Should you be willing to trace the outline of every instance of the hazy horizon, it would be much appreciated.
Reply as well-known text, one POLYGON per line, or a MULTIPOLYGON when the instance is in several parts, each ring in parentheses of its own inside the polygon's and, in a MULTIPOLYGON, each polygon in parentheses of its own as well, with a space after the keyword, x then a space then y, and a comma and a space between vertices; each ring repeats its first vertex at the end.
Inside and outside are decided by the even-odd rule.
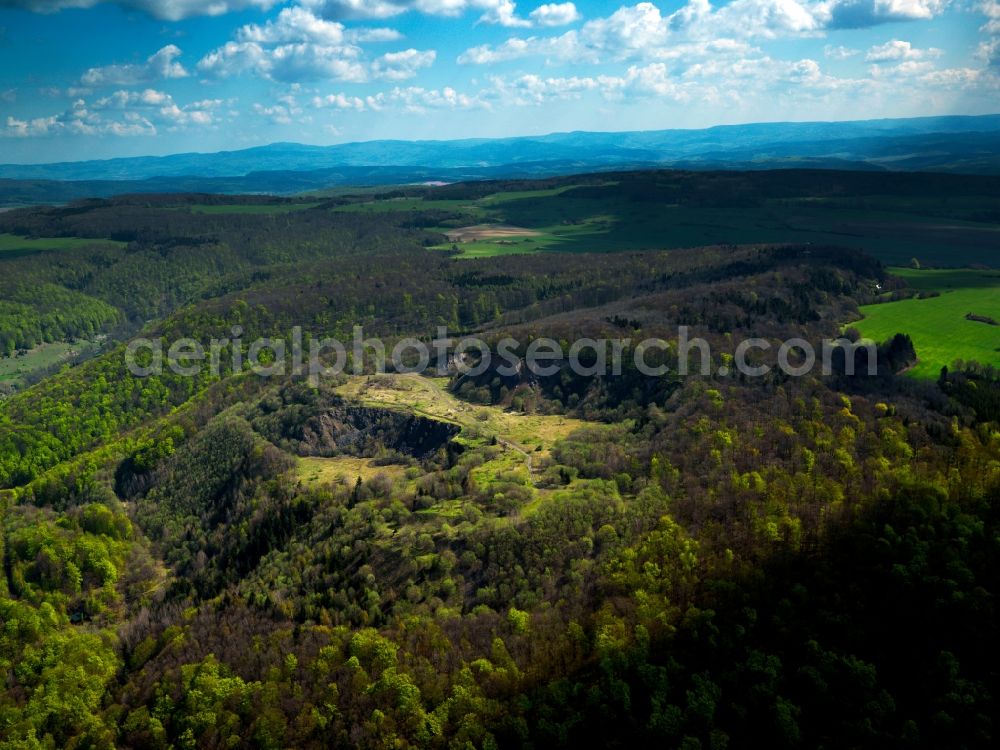
POLYGON ((0 165, 23 166, 143 158, 155 159, 189 155, 205 156, 281 146, 298 146, 321 149, 381 142, 395 142, 409 144, 426 144, 468 141, 480 141, 543 138, 565 135, 580 134, 646 133, 663 132, 692 132, 707 131, 719 128, 733 128, 759 126, 851 124, 873 122, 905 122, 944 117, 977 118, 1000 117, 1000 111, 971 115, 935 115, 898 118, 858 118, 834 120, 771 120, 719 123, 702 127, 680 128, 652 128, 632 130, 623 130, 612 128, 577 129, 516 133, 504 136, 484 137, 471 136, 451 138, 364 138, 318 143, 303 141, 267 141, 233 148, 172 150, 159 153, 151 152, 92 158, 87 156, 54 161, 43 158, 25 161, 2 161, 0 165))

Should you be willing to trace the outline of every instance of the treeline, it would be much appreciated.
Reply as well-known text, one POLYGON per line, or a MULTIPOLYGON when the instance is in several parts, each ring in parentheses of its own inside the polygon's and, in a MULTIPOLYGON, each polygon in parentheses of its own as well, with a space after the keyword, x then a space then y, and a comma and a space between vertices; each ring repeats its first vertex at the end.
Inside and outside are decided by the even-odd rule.
POLYGON ((41 342, 70 341, 80 338, 88 339, 120 320, 121 314, 117 309, 100 300, 55 284, 23 285, 4 288, 6 284, 0 283, 0 288, 3 298, 0 302, 0 356, 13 356, 17 351, 28 349, 41 342))
POLYGON ((689 171, 671 170, 618 172, 529 180, 488 180, 459 183, 425 189, 428 199, 475 200, 495 193, 540 190, 564 189, 560 196, 566 199, 619 199, 623 196, 637 202, 711 206, 757 205, 761 200, 807 197, 857 199, 887 195, 945 199, 957 196, 995 196, 1000 188, 1000 180, 996 176, 909 172, 842 171, 811 169, 778 169, 747 171, 689 171))

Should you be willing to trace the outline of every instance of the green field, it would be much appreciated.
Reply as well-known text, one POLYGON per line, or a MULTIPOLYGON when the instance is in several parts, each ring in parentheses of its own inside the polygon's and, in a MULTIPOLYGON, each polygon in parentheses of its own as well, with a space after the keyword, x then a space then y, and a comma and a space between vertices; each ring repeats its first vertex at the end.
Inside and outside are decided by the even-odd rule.
POLYGON ((100 244, 124 245, 125 243, 110 240, 70 237, 40 238, 28 238, 11 234, 0 234, 0 258, 8 258, 48 251, 73 250, 100 244))
MULTIPOLYGON (((1000 241, 1000 225, 983 217, 992 217, 996 202, 973 198, 953 204, 894 196, 868 196, 863 199, 795 198, 770 199, 755 205, 685 205, 637 198, 631 194, 618 194, 610 184, 589 189, 607 191, 596 194, 576 193, 572 187, 532 191, 498 193, 474 200, 433 200, 419 197, 376 200, 338 207, 337 211, 374 213, 400 211, 445 210, 462 213, 469 225, 490 221, 535 230, 542 235, 527 243, 476 241, 460 244, 461 257, 478 257, 547 251, 574 252, 609 252, 680 248, 723 244, 800 243, 847 246, 864 250, 888 264, 901 265, 915 257, 926 266, 994 265, 994 251, 1000 241)), ((438 249, 450 249, 452 243, 440 243, 438 249)))
POLYGON ((939 291, 941 296, 924 299, 910 299, 860 307, 864 319, 852 325, 866 337, 882 342, 900 331, 912 337, 919 361, 910 372, 916 377, 937 378, 942 366, 951 365, 956 359, 973 360, 986 364, 1000 365, 1000 326, 966 319, 968 313, 1000 321, 1000 271, 986 271, 966 269, 946 270, 923 270, 891 268, 892 273, 905 279, 910 286, 923 291, 939 291))
POLYGON ((96 343, 87 341, 79 341, 72 344, 65 342, 54 342, 41 344, 31 349, 24 356, 0 357, 0 384, 17 389, 22 388, 25 384, 25 378, 34 373, 65 361, 76 354, 92 350, 96 347, 96 343))

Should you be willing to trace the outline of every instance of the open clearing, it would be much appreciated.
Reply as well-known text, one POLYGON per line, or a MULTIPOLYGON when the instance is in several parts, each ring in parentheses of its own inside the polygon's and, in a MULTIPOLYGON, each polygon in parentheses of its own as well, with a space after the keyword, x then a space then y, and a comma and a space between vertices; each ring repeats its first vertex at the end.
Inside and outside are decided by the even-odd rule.
POLYGON ((96 347, 97 343, 86 341, 79 341, 72 344, 65 342, 53 342, 41 344, 29 350, 25 355, 9 357, 0 357, 0 383, 17 388, 23 387, 25 383, 24 379, 33 373, 68 360, 75 355, 90 351, 96 347))
POLYGON ((1000 231, 995 197, 964 196, 951 200, 922 196, 892 196, 776 198, 709 206, 618 191, 615 182, 584 186, 572 185, 552 189, 499 192, 475 199, 436 198, 433 192, 423 197, 380 198, 336 207, 335 212, 441 212, 443 224, 431 229, 447 239, 433 248, 448 251, 457 245, 460 259, 543 252, 606 252, 660 250, 728 244, 804 243, 846 246, 862 249, 889 264, 902 265, 914 257, 925 265, 958 267, 976 264, 995 265, 1000 231))
POLYGON ((323 485, 343 481, 353 485, 359 476, 365 482, 380 474, 384 474, 393 479, 402 477, 406 468, 399 465, 376 465, 375 459, 346 456, 334 457, 304 457, 299 459, 295 472, 297 479, 305 485, 323 485))
POLYGON ((10 234, 0 234, 0 259, 15 257, 48 251, 72 250, 99 245, 107 245, 124 246, 125 243, 111 240, 68 237, 42 238, 31 238, 10 234))
POLYGON ((535 230, 506 225, 481 224, 448 231, 445 234, 451 242, 463 242, 493 239, 516 239, 539 236, 541 233, 535 230))
POLYGON ((899 332, 908 334, 913 339, 919 362, 908 372, 915 377, 933 378, 938 376, 942 366, 950 366, 956 359, 973 360, 985 364, 1000 365, 1000 326, 965 318, 969 313, 1000 321, 1000 272, 967 269, 945 270, 923 270, 891 268, 891 272, 906 279, 909 285, 923 291, 939 291, 941 296, 924 299, 911 299, 860 307, 864 319, 852 324, 867 338, 882 341, 899 332))
MULTIPOLYGON (((471 404, 460 400, 447 390, 449 379, 411 374, 388 374, 390 375, 353 377, 337 391, 346 398, 370 405, 404 410, 419 415, 452 423, 462 428, 456 440, 482 455, 484 461, 471 472, 479 487, 487 487, 496 482, 514 482, 530 489, 535 499, 520 511, 521 516, 533 512, 543 501, 560 496, 568 487, 552 489, 536 487, 542 470, 549 461, 554 444, 584 427, 599 428, 598 424, 560 415, 525 414, 507 411, 500 407, 471 404)), ((323 468, 329 476, 353 472, 353 476, 373 476, 380 471, 405 471, 400 467, 377 467, 368 459, 304 459, 299 473, 323 468)), ((577 479, 569 487, 575 487, 593 480, 577 479)), ((444 508, 445 512, 454 512, 455 508, 444 508)))
POLYGON ((591 423, 560 415, 523 414, 507 411, 498 406, 478 405, 460 400, 446 389, 450 381, 447 377, 427 377, 411 373, 353 377, 337 391, 346 398, 377 406, 401 408, 419 415, 452 423, 463 428, 458 438, 471 444, 485 444, 495 437, 506 441, 511 448, 518 448, 539 458, 547 456, 554 442, 591 423))

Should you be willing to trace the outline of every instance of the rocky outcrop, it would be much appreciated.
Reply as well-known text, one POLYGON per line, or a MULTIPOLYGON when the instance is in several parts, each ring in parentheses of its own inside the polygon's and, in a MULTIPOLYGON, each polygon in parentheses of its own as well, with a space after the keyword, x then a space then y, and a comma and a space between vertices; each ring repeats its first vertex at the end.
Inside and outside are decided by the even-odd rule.
POLYGON ((431 455, 449 443, 459 433, 460 427, 449 423, 399 411, 344 403, 308 420, 302 425, 298 449, 301 455, 331 455, 336 454, 373 455, 381 450, 389 450, 419 458, 431 455))

